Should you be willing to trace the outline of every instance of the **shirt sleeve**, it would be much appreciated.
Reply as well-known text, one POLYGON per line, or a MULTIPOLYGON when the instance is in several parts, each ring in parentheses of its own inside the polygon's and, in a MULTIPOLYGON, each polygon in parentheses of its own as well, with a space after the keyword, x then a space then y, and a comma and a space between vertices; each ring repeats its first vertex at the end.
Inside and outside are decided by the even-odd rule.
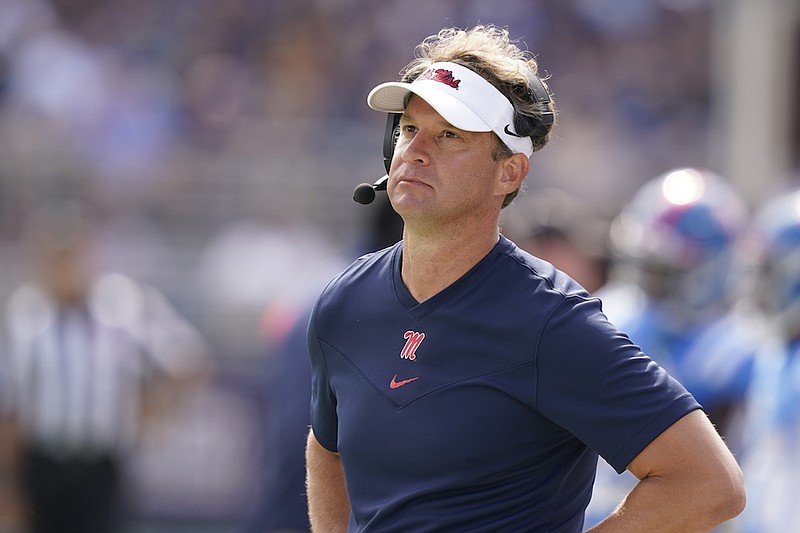
POLYGON ((320 341, 317 336, 317 309, 315 309, 310 320, 308 330, 308 352, 310 357, 312 377, 310 411, 311 427, 318 442, 329 451, 338 452, 338 419, 336 411, 337 400, 330 383, 324 352, 320 341))
POLYGON ((605 459, 619 474, 654 439, 675 422, 700 405, 684 387, 612 325, 601 311, 599 300, 571 297, 555 310, 543 331, 537 355, 536 403, 540 412, 575 435, 605 459))

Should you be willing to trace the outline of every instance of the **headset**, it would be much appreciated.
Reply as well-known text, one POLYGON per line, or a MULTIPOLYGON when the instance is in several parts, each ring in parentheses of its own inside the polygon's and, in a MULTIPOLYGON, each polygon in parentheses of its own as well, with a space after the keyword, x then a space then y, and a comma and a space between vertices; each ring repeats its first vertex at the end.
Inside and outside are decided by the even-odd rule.
MULTIPOLYGON (((529 77, 528 95, 530 100, 537 104, 546 104, 547 110, 532 116, 515 113, 514 122, 514 127, 518 137, 540 137, 545 135, 554 122, 554 113, 549 110, 550 96, 543 82, 537 75, 529 77)), ((357 186, 352 197, 357 203, 368 204, 374 200, 376 191, 386 190, 389 172, 400 130, 399 123, 403 113, 388 113, 385 129, 383 143, 383 157, 386 174, 373 184, 363 183, 357 186)), ((515 91, 526 91, 522 84, 513 87, 515 91)))
POLYGON ((387 174, 389 172, 395 149, 396 144, 399 137, 400 131, 399 122, 402 116, 402 113, 388 113, 385 130, 383 144, 383 152, 384 164, 387 174))
MULTIPOLYGON (((515 130, 520 137, 541 137, 547 134, 555 119, 554 113, 549 108, 551 100, 550 95, 543 82, 538 76, 534 75, 529 78, 529 99, 537 104, 545 104, 547 110, 534 116, 522 115, 515 112, 514 123, 515 130)), ((517 90, 525 91, 524 86, 518 85, 517 90)))

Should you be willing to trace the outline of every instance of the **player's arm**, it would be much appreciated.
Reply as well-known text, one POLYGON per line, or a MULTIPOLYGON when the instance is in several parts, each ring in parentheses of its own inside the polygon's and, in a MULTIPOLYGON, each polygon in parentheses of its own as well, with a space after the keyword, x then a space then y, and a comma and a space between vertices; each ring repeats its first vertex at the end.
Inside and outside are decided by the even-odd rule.
POLYGON ((745 506, 745 493, 742 473, 734 458, 702 410, 695 410, 680 419, 652 442, 628 465, 628 469, 640 480, 638 484, 609 517, 590 531, 594 533, 609 532, 706 532, 739 514, 745 506))
POLYGON ((341 460, 338 454, 330 451, 321 446, 311 430, 308 437, 306 450, 307 494, 311 527, 313 532, 328 533, 346 532, 350 513, 350 505, 346 489, 345 477, 341 460))

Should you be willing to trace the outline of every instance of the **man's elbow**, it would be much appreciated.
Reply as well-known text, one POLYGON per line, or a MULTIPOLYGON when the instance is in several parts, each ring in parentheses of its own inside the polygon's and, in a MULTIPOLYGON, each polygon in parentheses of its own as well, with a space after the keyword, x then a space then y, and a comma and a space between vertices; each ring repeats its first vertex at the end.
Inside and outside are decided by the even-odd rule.
POLYGON ((718 519, 720 523, 734 518, 740 514, 744 509, 746 504, 746 494, 744 478, 742 473, 738 466, 734 466, 731 471, 723 473, 712 483, 709 489, 709 494, 713 503, 713 515, 718 519))

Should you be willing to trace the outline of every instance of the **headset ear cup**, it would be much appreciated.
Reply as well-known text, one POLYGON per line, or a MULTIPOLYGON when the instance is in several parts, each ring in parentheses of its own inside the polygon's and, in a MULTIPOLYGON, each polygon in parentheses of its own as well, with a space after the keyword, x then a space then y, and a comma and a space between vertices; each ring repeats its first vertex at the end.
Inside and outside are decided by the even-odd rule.
POLYGON ((545 128, 541 127, 536 117, 523 115, 519 113, 515 113, 514 122, 514 126, 515 130, 520 137, 530 137, 539 136, 541 131, 546 132, 545 128))
POLYGON ((383 144, 383 149, 384 163, 387 174, 389 172, 395 148, 399 135, 399 122, 402 115, 401 113, 388 113, 383 144))
POLYGON ((515 130, 521 137, 530 137, 534 138, 546 136, 553 122, 552 117, 552 112, 540 117, 517 114, 515 114, 514 123, 515 130))
POLYGON ((553 111, 549 111, 549 106, 551 99, 549 94, 542 80, 537 75, 530 78, 529 88, 530 100, 536 103, 548 105, 548 111, 543 112, 536 116, 522 115, 518 113, 515 114, 514 123, 515 130, 517 134, 523 137, 542 137, 546 135, 554 121, 553 111))

